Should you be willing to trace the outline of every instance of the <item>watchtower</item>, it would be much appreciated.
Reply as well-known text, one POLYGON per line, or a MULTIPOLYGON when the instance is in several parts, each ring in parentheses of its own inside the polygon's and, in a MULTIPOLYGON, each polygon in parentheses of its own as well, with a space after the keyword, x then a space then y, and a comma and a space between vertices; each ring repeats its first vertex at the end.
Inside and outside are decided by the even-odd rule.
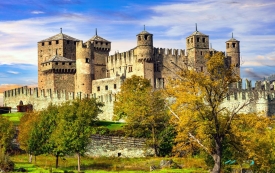
POLYGON ((188 58, 189 64, 198 71, 204 71, 205 69, 205 62, 204 57, 209 51, 209 36, 202 33, 197 30, 197 23, 196 25, 196 31, 186 38, 186 47, 188 58))
POLYGON ((137 41, 136 54, 136 58, 137 62, 135 72, 136 70, 136 75, 143 76, 144 76, 144 78, 151 80, 151 83, 153 87, 154 85, 154 72, 153 53, 153 34, 150 33, 145 30, 145 26, 144 25, 144 30, 138 34, 137 35, 137 41))
POLYGON ((76 43, 80 41, 79 40, 67 35, 62 33, 62 27, 59 34, 53 36, 38 42, 38 88, 41 89, 55 89, 57 88, 62 89, 62 86, 61 88, 55 84, 50 82, 49 80, 53 81, 54 77, 55 79, 59 78, 59 76, 55 76, 55 74, 67 73, 68 72, 73 75, 75 67, 71 64, 75 64, 74 63, 70 61, 75 61, 76 57, 76 47, 75 49, 76 43), (63 67, 58 65, 61 65, 65 63, 68 67, 63 67), (51 66, 52 64, 53 66, 52 70, 49 70, 49 66, 51 66), (68 64, 70 63, 71 65, 68 64))
POLYGON ((233 32, 232 34, 232 38, 230 40, 226 41, 226 54, 228 61, 228 63, 229 65, 234 67, 235 74, 239 76, 240 76, 240 41, 236 40, 233 36, 233 32))
POLYGON ((111 42, 108 41, 97 35, 97 31, 96 29, 96 34, 90 39, 87 42, 83 43, 82 41, 77 44, 76 49, 76 70, 77 68, 76 75, 76 79, 75 92, 81 92, 87 94, 93 93, 92 92, 92 80, 106 78, 106 60, 109 54, 111 47, 111 42))

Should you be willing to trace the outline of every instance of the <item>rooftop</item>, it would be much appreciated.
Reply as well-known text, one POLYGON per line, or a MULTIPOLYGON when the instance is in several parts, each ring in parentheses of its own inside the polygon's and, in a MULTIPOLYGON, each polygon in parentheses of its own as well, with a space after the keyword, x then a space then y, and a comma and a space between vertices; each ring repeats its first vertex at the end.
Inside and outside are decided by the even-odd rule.
POLYGON ((62 33, 62 32, 58 34, 43 40, 39 41, 40 42, 44 42, 58 40, 68 40, 77 41, 81 41, 77 39, 62 33))
POLYGON ((52 58, 45 62, 42 63, 53 62, 74 62, 76 61, 63 57, 58 55, 54 55, 53 57, 52 55, 52 58))

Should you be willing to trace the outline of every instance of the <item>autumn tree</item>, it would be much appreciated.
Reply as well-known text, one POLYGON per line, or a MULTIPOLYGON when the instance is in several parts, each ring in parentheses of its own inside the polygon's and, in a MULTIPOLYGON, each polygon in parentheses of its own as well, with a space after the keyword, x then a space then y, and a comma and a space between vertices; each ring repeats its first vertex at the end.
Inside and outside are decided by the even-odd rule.
POLYGON ((14 137, 15 131, 15 127, 14 129, 13 123, 6 118, 2 116, 0 116, 0 155, 2 154, 6 154, 7 150, 11 147, 12 141, 14 137))
POLYGON ((124 128, 126 135, 130 135, 136 137, 144 137, 148 138, 148 144, 154 147, 155 151, 155 154, 159 155, 159 150, 161 139, 160 133, 168 126, 169 117, 167 113, 165 105, 165 101, 160 91, 153 91, 150 81, 141 77, 135 75, 125 80, 121 87, 121 92, 117 93, 116 100, 114 103, 114 108, 115 120, 123 119, 127 122, 124 128))
POLYGON ((37 111, 33 112, 28 112, 23 115, 20 119, 20 123, 18 129, 19 130, 18 139, 20 146, 20 148, 26 151, 29 155, 29 162, 32 162, 32 155, 36 156, 43 153, 41 149, 41 145, 42 145, 40 138, 41 138, 40 134, 40 130, 37 125, 40 120, 40 117, 39 112, 35 112, 37 111))
POLYGON ((78 171, 80 171, 80 157, 86 150, 86 148, 90 140, 91 131, 93 127, 93 122, 97 120, 98 114, 102 112, 100 108, 104 105, 99 102, 97 102, 95 98, 85 98, 81 100, 77 99, 72 101, 68 101, 62 104, 58 110, 58 123, 56 128, 54 132, 51 137, 51 141, 55 141, 56 149, 58 151, 65 151, 66 153, 77 154, 78 158, 78 171))
POLYGON ((221 170, 221 160, 223 156, 223 146, 225 141, 233 144, 236 140, 235 136, 236 133, 232 127, 232 122, 234 122, 239 111, 249 104, 250 100, 243 104, 236 105, 230 108, 223 104, 223 103, 226 98, 229 91, 229 86, 238 81, 239 77, 234 74, 233 67, 227 67, 225 63, 225 57, 222 52, 218 52, 210 56, 209 54, 205 57, 206 63, 206 71, 202 72, 198 72, 195 68, 182 69, 178 74, 178 78, 169 81, 167 89, 168 96, 173 100, 170 107, 175 119, 176 129, 178 134, 176 138, 177 145, 174 150, 183 153, 189 153, 195 149, 201 149, 212 157, 214 164, 212 171, 214 173, 219 173, 221 170))

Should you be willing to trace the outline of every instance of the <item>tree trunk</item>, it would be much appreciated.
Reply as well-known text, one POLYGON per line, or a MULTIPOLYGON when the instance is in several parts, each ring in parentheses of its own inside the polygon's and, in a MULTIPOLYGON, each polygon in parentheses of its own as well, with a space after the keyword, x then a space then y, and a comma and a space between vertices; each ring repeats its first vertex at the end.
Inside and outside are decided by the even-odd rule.
POLYGON ((36 155, 34 155, 34 164, 36 164, 36 155))
POLYGON ((59 155, 58 153, 56 156, 56 168, 58 168, 59 155))
POLYGON ((29 153, 29 163, 32 163, 32 154, 29 153))
POLYGON ((78 157, 78 172, 80 172, 81 171, 80 166, 80 153, 77 153, 78 157))
POLYGON ((218 140, 216 140, 215 143, 216 143, 215 150, 215 154, 212 155, 212 156, 214 160, 214 164, 215 162, 213 169, 211 173, 220 173, 221 171, 221 164, 222 150, 222 146, 220 141, 218 140))
POLYGON ((154 156, 155 154, 155 157, 157 157, 158 153, 157 148, 155 136, 155 130, 153 126, 152 128, 152 132, 153 144, 155 152, 154 156))

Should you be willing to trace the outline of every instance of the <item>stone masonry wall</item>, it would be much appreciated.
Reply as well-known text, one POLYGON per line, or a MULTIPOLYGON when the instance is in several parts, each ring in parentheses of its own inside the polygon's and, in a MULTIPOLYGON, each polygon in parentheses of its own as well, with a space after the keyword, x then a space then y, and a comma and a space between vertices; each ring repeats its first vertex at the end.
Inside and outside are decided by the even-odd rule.
POLYGON ((112 136, 105 136, 93 135, 91 138, 91 143, 87 146, 88 150, 85 154, 92 157, 128 157, 126 158, 140 157, 153 156, 154 154, 154 150, 155 149, 146 147, 145 140, 145 139, 127 137, 129 138, 122 137, 112 136))

